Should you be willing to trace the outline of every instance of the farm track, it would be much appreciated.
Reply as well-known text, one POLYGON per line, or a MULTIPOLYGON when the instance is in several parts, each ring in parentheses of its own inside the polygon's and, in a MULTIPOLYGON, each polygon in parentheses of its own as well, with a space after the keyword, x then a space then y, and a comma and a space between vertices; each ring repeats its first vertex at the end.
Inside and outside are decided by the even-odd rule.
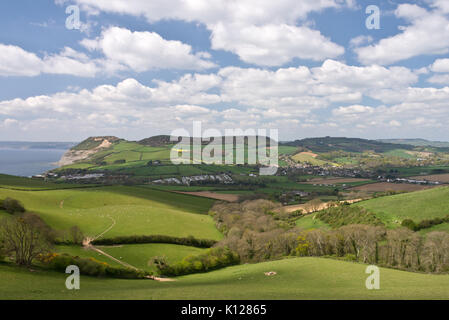
MULTIPOLYGON (((112 229, 116 224, 116 220, 109 216, 107 217, 112 220, 112 224, 108 228, 94 238, 86 237, 83 241, 83 247, 87 250, 91 250, 96 252, 114 261, 127 268, 130 268, 134 270, 139 270, 139 269, 132 265, 128 263, 116 258, 100 249, 92 245, 92 240, 93 241, 101 237, 112 229)), ((153 280, 162 282, 166 282, 175 281, 175 280, 168 278, 161 278, 153 276, 146 276, 145 278, 153 280)))

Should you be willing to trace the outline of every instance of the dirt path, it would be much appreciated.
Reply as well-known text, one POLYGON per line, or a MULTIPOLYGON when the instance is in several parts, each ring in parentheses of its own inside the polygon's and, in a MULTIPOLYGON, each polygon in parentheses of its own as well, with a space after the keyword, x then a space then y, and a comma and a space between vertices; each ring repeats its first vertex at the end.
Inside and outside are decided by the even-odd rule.
POLYGON ((94 238, 93 237, 91 241, 95 240, 101 237, 109 231, 114 227, 116 223, 115 219, 111 218, 113 217, 107 216, 112 222, 112 225, 109 227, 104 231, 95 237, 94 238))
MULTIPOLYGON (((93 241, 101 237, 109 231, 115 226, 116 222, 112 217, 108 216, 109 219, 111 219, 112 223, 110 227, 109 227, 101 233, 93 238, 87 237, 82 241, 83 247, 87 250, 91 250, 96 252, 114 261, 127 268, 130 268, 134 270, 140 270, 130 264, 120 260, 114 257, 100 249, 92 245, 92 240, 93 241)), ((174 279, 166 278, 161 278, 153 276, 146 276, 145 278, 163 282, 175 281, 174 279)))

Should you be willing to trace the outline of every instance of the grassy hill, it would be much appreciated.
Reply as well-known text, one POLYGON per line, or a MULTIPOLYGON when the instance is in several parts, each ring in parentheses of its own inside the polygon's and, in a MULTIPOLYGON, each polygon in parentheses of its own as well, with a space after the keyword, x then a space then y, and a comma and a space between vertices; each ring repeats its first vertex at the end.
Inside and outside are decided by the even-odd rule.
POLYGON ((81 189, 39 191, 24 191, 4 189, 0 189, 0 198, 10 197, 21 201, 28 210, 37 213, 51 226, 56 229, 66 229, 74 225, 79 226, 86 235, 94 236, 106 229, 115 221, 115 226, 108 232, 108 236, 161 234, 181 237, 192 235, 199 238, 221 239, 221 235, 215 228, 212 218, 205 214, 214 201, 204 198, 197 198, 186 195, 176 194, 140 187, 113 186, 115 187, 105 187, 81 189))
POLYGON ((0 174, 0 188, 12 189, 23 190, 30 190, 28 191, 37 190, 46 190, 70 188, 84 188, 90 186, 83 185, 85 186, 80 185, 68 184, 54 183, 48 182, 38 179, 34 179, 23 177, 14 176, 2 174, 0 174))
POLYGON ((431 141, 423 139, 380 139, 382 140, 377 140, 386 143, 402 144, 406 144, 414 146, 427 146, 441 148, 449 148, 449 142, 443 141, 431 141))
POLYGON ((409 193, 377 198, 355 204, 355 206, 361 206, 373 212, 386 224, 392 226, 396 226, 402 222, 405 218, 409 218, 415 221, 420 221, 426 219, 430 219, 438 217, 444 217, 449 214, 449 187, 441 187, 432 189, 409 193))
POLYGON ((356 152, 362 152, 371 150, 377 153, 382 153, 397 149, 403 149, 410 150, 414 147, 406 144, 402 145, 390 143, 385 143, 378 141, 355 138, 335 137, 325 137, 321 138, 308 138, 282 144, 288 146, 301 147, 315 152, 322 153, 335 151, 356 152))
POLYGON ((34 272, 0 264, 0 287, 0 299, 183 299, 187 298, 192 299, 448 299, 449 276, 421 274, 381 268, 380 290, 366 290, 365 281, 368 275, 364 273, 367 265, 320 258, 296 258, 256 264, 241 265, 207 273, 181 277, 173 282, 159 282, 148 280, 133 280, 103 279, 81 276, 81 290, 75 291, 63 290, 66 276, 59 273, 38 271, 34 272), (275 271, 278 275, 267 277, 263 272, 275 271))

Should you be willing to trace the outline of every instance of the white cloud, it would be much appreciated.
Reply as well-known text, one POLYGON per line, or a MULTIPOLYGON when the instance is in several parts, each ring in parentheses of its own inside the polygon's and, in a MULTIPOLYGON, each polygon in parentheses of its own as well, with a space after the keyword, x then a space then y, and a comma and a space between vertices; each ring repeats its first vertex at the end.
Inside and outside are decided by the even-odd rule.
POLYGON ((355 7, 355 1, 349 0, 281 0, 277 1, 265 0, 231 0, 227 1, 213 0, 177 0, 157 1, 135 0, 75 0, 83 9, 95 14, 101 11, 139 16, 143 16, 151 23, 162 20, 174 19, 189 22, 201 22, 211 31, 211 40, 213 49, 222 49, 235 53, 245 62, 267 66, 279 66, 295 58, 318 60, 337 57, 344 52, 344 48, 332 42, 317 31, 311 29, 304 24, 297 27, 298 19, 303 21, 309 13, 330 8, 355 7))
POLYGON ((423 8, 413 4, 400 4, 395 12, 395 16, 406 20, 409 24, 400 28, 402 32, 394 36, 380 40, 377 44, 361 47, 355 49, 359 61, 364 64, 381 64, 386 65, 421 55, 437 55, 449 53, 449 18, 438 8, 429 12, 423 8))
POLYGON ((449 73, 449 59, 437 59, 432 65, 430 69, 434 72, 445 73, 449 73))
MULTIPOLYGON (((146 85, 134 79, 126 79, 114 85, 101 85, 91 90, 79 89, 48 95, 37 96, 0 102, 0 137, 20 133, 23 137, 38 133, 40 137, 45 137, 46 131, 63 139, 74 139, 70 128, 76 127, 79 140, 88 135, 114 134, 119 136, 140 138, 154 134, 169 133, 170 128, 190 128, 192 120, 202 121, 205 126, 217 128, 277 128, 281 130, 281 136, 295 138, 302 134, 309 135, 341 134, 362 135, 381 133, 386 134, 399 129, 413 133, 419 128, 430 128, 429 123, 442 130, 441 124, 449 121, 449 88, 415 88, 411 86, 419 80, 414 72, 404 67, 389 67, 374 66, 362 67, 350 66, 338 61, 327 60, 320 67, 310 68, 303 66, 295 68, 281 68, 273 71, 264 69, 228 67, 211 74, 186 74, 171 82, 155 80, 152 86, 146 85), (366 104, 364 97, 380 100, 379 106, 366 104), (412 123, 417 118, 427 119, 422 123, 412 123)), ((72 57, 78 54, 67 52, 72 57)))
POLYGON ((0 76, 34 76, 39 75, 42 69, 43 65, 42 60, 33 53, 28 52, 19 47, 16 46, 0 44, 0 76))
POLYGON ((338 57, 344 53, 344 48, 332 42, 318 31, 303 26, 299 27, 284 24, 278 25, 249 26, 217 24, 213 29, 212 38, 212 48, 216 50, 221 49, 236 53, 243 61, 263 66, 277 66, 282 65, 290 61, 294 58, 298 58, 319 61, 329 58, 338 57))
POLYGON ((101 50, 104 54, 108 61, 127 66, 133 70, 139 72, 147 71, 153 69, 177 69, 200 70, 215 67, 215 64, 203 58, 209 55, 202 53, 192 54, 192 47, 179 41, 169 41, 164 39, 156 33, 152 32, 133 32, 127 29, 116 27, 112 27, 103 31, 101 36, 95 40, 89 39, 82 40, 81 44, 90 50, 101 50))
POLYGON ((95 76, 99 69, 96 63, 92 61, 85 55, 67 47, 62 50, 59 54, 48 55, 43 58, 39 58, 36 54, 26 51, 21 48, 16 46, 0 44, 0 76, 36 76, 42 73, 55 74, 62 74, 86 77, 91 77, 95 76))
POLYGON ((350 43, 350 47, 357 47, 370 43, 374 41, 373 37, 368 35, 361 35, 351 39, 349 45, 350 43))
POLYGON ((337 116, 341 116, 356 115, 373 113, 374 109, 374 108, 368 106, 358 105, 350 105, 352 106, 343 107, 343 106, 333 110, 333 115, 337 116))
POLYGON ((449 74, 438 74, 440 75, 435 75, 431 77, 428 79, 426 80, 430 83, 437 84, 444 84, 449 85, 449 74))

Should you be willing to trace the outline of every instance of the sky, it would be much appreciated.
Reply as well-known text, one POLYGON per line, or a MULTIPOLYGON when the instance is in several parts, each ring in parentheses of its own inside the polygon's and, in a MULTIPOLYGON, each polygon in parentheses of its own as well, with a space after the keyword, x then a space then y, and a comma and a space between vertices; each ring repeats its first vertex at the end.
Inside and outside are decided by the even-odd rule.
POLYGON ((158 134, 169 134, 178 128, 192 132, 193 121, 201 121, 203 129, 215 129, 224 134, 226 129, 277 129, 281 140, 326 136, 340 136, 376 139, 389 138, 423 138, 433 140, 448 140, 449 102, 449 0, 396 1, 392 0, 69 0, 5 0, 0 2, 0 141, 79 141, 91 136, 112 135, 131 140, 138 140, 158 134))

